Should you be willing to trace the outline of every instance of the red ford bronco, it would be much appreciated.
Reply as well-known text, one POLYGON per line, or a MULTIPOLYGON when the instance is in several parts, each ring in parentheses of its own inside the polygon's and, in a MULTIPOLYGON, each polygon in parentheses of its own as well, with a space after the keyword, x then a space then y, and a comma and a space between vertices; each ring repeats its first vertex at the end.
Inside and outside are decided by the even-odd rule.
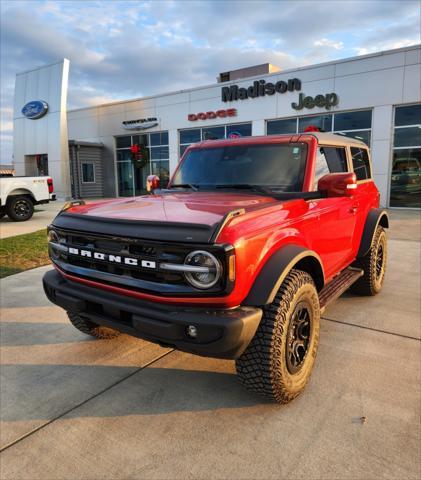
POLYGON ((385 275, 387 248, 385 230, 389 223, 387 214, 379 208, 379 193, 373 181, 369 150, 363 142, 346 137, 316 132, 302 134, 209 141, 193 145, 187 149, 167 188, 158 190, 158 177, 149 180, 153 188, 150 195, 94 203, 74 202, 58 214, 49 228, 49 250, 55 269, 46 273, 43 280, 45 292, 51 301, 65 309, 73 325, 82 332, 100 338, 109 338, 123 332, 169 347, 204 356, 235 359, 239 379, 249 389, 281 403, 289 402, 302 391, 310 377, 318 348, 320 317, 327 305, 349 288, 359 295, 374 295, 380 291, 385 275))

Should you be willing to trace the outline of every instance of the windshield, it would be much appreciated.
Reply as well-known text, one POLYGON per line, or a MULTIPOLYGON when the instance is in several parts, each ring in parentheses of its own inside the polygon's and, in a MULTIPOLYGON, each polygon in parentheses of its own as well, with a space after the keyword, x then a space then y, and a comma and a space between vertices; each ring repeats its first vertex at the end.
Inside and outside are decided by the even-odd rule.
POLYGON ((301 191, 304 177, 307 153, 307 146, 303 144, 270 144, 242 145, 212 148, 192 149, 187 155, 172 181, 172 186, 184 186, 189 185, 196 188, 217 186, 220 188, 225 186, 228 188, 237 186, 254 185, 265 187, 273 187, 286 192, 296 192, 301 191))

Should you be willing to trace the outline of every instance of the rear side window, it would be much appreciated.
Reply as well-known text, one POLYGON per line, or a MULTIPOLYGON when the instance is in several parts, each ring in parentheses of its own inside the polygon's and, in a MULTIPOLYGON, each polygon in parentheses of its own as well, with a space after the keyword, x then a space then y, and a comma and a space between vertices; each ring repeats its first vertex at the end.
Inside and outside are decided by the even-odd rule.
POLYGON ((331 173, 337 173, 346 172, 347 168, 346 155, 345 148, 335 147, 319 147, 317 152, 315 172, 315 180, 314 189, 316 190, 319 179, 325 175, 331 173))
POLYGON ((356 147, 351 147, 351 152, 353 169, 355 174, 356 174, 357 180, 363 180, 371 178, 371 172, 369 158, 367 149, 356 147))

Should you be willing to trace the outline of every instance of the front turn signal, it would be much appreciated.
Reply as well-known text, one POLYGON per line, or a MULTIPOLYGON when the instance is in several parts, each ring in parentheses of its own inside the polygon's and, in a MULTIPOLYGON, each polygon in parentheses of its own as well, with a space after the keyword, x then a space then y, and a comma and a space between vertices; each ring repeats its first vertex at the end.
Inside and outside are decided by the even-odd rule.
POLYGON ((229 258, 228 273, 228 278, 230 282, 234 282, 235 280, 235 255, 231 255, 229 258))

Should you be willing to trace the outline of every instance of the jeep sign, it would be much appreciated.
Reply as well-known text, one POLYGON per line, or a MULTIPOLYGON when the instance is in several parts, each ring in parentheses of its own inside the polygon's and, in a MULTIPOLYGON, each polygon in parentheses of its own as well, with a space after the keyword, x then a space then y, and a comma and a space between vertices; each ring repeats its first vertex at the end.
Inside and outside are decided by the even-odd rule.
MULTIPOLYGON (((267 82, 264 80, 254 81, 252 85, 247 88, 241 88, 237 85, 226 86, 222 87, 221 94, 221 100, 224 102, 230 102, 240 100, 251 99, 268 95, 274 95, 276 92, 282 94, 288 92, 301 91, 301 80, 294 78, 286 81, 279 81, 275 83, 267 82)), ((291 103, 291 107, 296 110, 300 110, 304 108, 311 109, 315 107, 324 108, 328 110, 333 106, 337 105, 339 99, 337 93, 331 93, 324 95, 317 95, 313 98, 300 92, 298 102, 291 103)))
POLYGON ((305 96, 305 93, 299 93, 299 100, 296 104, 294 101, 291 105, 293 109, 298 110, 305 108, 311 109, 315 107, 325 108, 328 110, 333 106, 338 105, 339 98, 336 93, 332 93, 324 95, 316 95, 314 98, 310 96, 305 96))

